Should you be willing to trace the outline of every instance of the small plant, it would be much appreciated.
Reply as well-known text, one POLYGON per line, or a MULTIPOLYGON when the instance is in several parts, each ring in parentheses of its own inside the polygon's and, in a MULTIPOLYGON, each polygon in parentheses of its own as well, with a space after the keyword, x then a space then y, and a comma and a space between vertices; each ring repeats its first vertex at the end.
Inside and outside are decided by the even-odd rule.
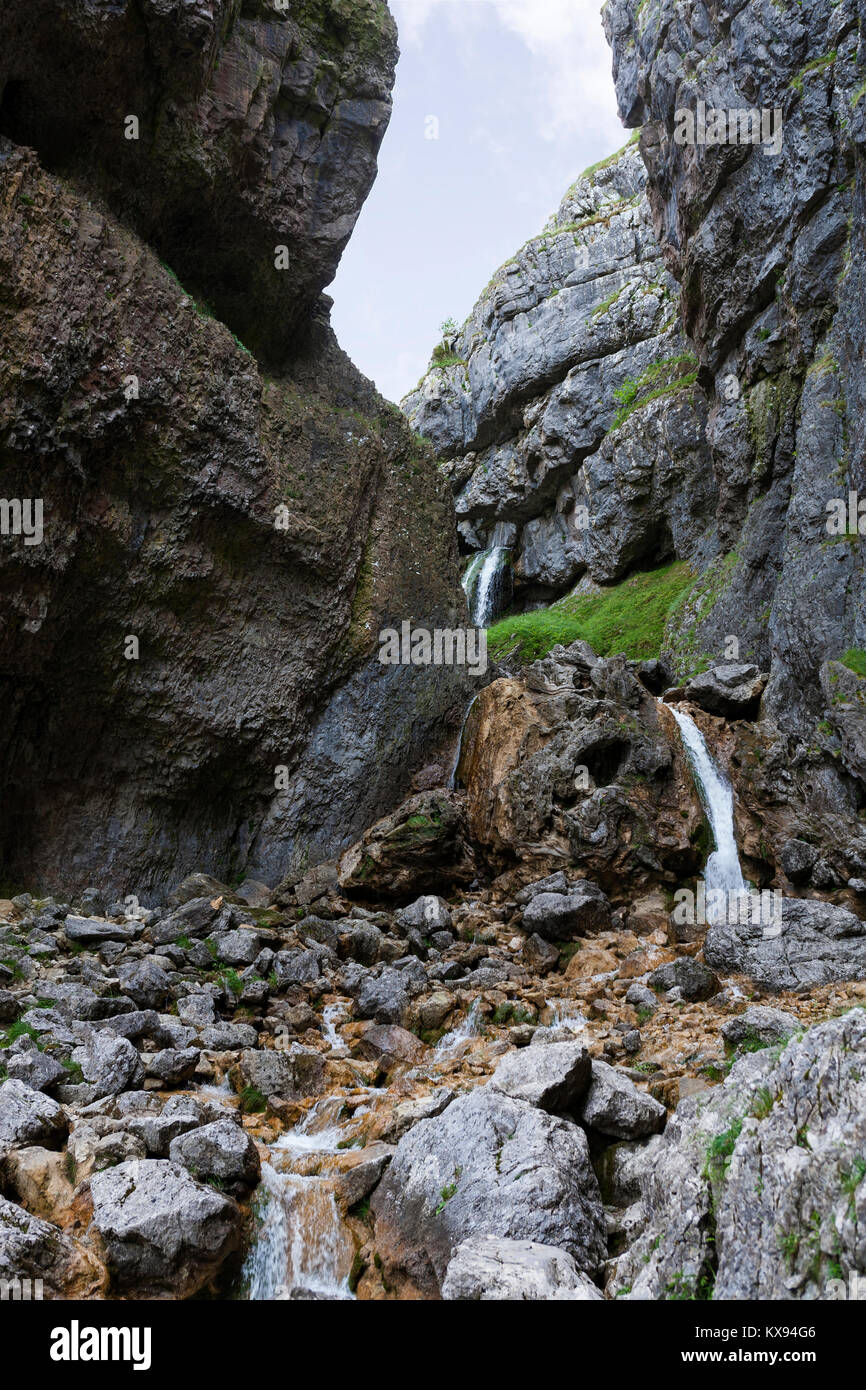
POLYGON ((440 1201, 434 1212, 435 1215, 439 1215, 446 1205, 453 1197, 456 1193, 460 1176, 463 1168, 457 1167, 454 1170, 454 1177, 452 1182, 445 1185, 440 1189, 440 1201))
POLYGON ((267 1106, 267 1101, 263 1094, 255 1087, 247 1084, 240 1093, 240 1107, 243 1113, 250 1114, 265 1112, 267 1106))
POLYGON ((448 337, 456 335, 459 330, 454 318, 449 316, 440 325, 440 331, 444 337, 448 337))
POLYGON ((221 977, 226 987, 237 997, 242 994, 245 986, 244 982, 234 969, 228 969, 222 972, 221 977))
POLYGON ((175 943, 176 946, 182 949, 187 950, 191 949, 193 944, 190 938, 184 935, 181 935, 176 938, 175 943))
POLYGON ((760 1088, 757 1092, 753 1104, 752 1115, 759 1120, 765 1119, 771 1112, 775 1104, 776 1097, 772 1093, 769 1088, 765 1086, 760 1088))
POLYGON ((787 1232, 778 1234, 778 1247, 788 1264, 790 1270, 793 1270, 795 1264, 800 1243, 800 1236, 795 1232, 787 1232))
POLYGON ((704 1169, 704 1176, 711 1179, 715 1177, 725 1178, 737 1141, 742 1130, 743 1122, 742 1118, 736 1118, 728 1128, 713 1138, 706 1151, 706 1159, 704 1169))

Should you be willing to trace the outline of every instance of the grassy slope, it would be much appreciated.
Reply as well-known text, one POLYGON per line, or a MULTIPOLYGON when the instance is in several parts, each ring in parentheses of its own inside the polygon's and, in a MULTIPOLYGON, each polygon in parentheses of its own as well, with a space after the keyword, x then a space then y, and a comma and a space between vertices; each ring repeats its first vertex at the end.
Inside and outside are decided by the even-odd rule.
POLYGON ((599 595, 563 598, 547 608, 502 619, 488 630, 488 649, 493 659, 499 659, 519 644, 521 662, 528 663, 545 655, 557 643, 568 644, 580 638, 586 640, 599 655, 606 656, 621 652, 634 659, 657 656, 660 650, 665 622, 672 607, 694 581, 694 574, 685 563, 678 562, 649 572, 635 574, 599 595))

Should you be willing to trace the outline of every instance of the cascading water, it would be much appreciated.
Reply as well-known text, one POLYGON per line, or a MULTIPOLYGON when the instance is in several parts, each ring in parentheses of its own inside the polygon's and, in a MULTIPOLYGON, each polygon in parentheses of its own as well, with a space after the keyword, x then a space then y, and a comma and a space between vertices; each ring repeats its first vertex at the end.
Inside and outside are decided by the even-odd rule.
POLYGON ((710 754, 703 736, 690 716, 668 704, 670 711, 678 725, 700 797, 708 818, 716 847, 708 858, 704 874, 708 898, 711 890, 722 890, 727 896, 748 891, 740 865, 735 835, 733 809, 734 805, 733 790, 730 783, 716 765, 710 754))
POLYGON ((259 1232, 247 1258, 242 1277, 250 1301, 277 1301, 303 1299, 344 1300, 352 1298, 348 1283, 354 1252, 353 1241, 341 1218, 333 1184, 328 1175, 328 1157, 336 1155, 347 1131, 336 1124, 344 1103, 341 1097, 327 1097, 293 1130, 283 1135, 270 1149, 270 1161, 262 1164, 262 1180, 256 1199, 259 1232))
POLYGON ((512 587, 511 548, 503 543, 508 531, 506 523, 498 523, 494 530, 489 548, 472 558, 463 576, 462 585, 469 604, 471 620, 476 627, 488 627, 510 602, 512 587))
POLYGON ((458 772, 463 749, 463 741, 466 727, 471 713, 477 699, 474 695, 468 706, 462 722, 458 739, 454 761, 449 781, 450 790, 456 790, 458 783, 458 772))

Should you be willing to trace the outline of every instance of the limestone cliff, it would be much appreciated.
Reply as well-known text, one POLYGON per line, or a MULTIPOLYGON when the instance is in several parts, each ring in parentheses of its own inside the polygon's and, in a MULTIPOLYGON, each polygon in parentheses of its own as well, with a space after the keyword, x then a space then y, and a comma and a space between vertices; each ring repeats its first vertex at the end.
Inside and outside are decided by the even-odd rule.
POLYGON ((611 583, 635 567, 666 558, 696 559, 713 552, 705 536, 715 510, 716 491, 705 434, 706 402, 696 383, 696 364, 680 331, 678 285, 666 269, 651 227, 643 164, 633 143, 576 180, 545 230, 496 273, 460 331, 436 351, 428 374, 402 405, 411 421, 433 443, 456 495, 456 511, 466 549, 488 546, 498 522, 498 536, 513 545, 517 601, 548 599, 567 591, 585 572, 596 582, 611 583))
POLYGON ((431 456, 336 346, 320 296, 368 188, 386 119, 395 55, 394 27, 379 0, 292 5, 293 18, 263 4, 166 5, 160 0, 105 6, 22 2, 4 6, 0 30, 0 496, 44 502, 43 543, 5 534, 0 545, 2 871, 5 882, 74 890, 92 882, 157 895, 193 868, 276 879, 334 854, 395 801, 466 701, 457 669, 384 667, 376 661, 378 630, 407 618, 427 625, 465 620, 450 505, 431 456), (140 148, 122 138, 124 114, 140 112, 140 148), (289 270, 275 266, 276 242, 290 245, 289 270))
POLYGON ((828 700, 820 682, 822 664, 866 642, 860 534, 828 534, 828 500, 866 494, 864 412, 864 280, 866 260, 864 205, 864 11, 851 0, 807 0, 796 7, 750 0, 726 7, 661 0, 608 0, 604 13, 621 113, 629 126, 641 126, 640 148, 648 171, 653 224, 669 268, 681 284, 683 325, 698 356, 709 405, 708 438, 719 489, 718 539, 725 557, 698 593, 676 645, 712 652, 731 633, 772 673, 763 706, 784 728, 810 732, 827 705, 831 722, 845 724, 844 700, 828 700), (723 111, 748 108, 781 113, 779 150, 761 145, 678 143, 673 137, 677 111, 696 111, 698 102, 723 111))

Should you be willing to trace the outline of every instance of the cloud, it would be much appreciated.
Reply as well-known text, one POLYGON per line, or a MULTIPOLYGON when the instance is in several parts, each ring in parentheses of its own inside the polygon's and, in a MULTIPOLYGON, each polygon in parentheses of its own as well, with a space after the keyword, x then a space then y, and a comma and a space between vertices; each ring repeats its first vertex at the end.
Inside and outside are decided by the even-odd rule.
POLYGON ((615 143, 620 131, 612 82, 610 53, 601 24, 598 0, 391 0, 403 45, 422 46, 429 19, 444 20, 465 39, 493 16, 504 31, 518 38, 530 52, 533 61, 527 78, 530 90, 523 95, 536 113, 538 132, 547 142, 572 135, 594 135, 615 143))

